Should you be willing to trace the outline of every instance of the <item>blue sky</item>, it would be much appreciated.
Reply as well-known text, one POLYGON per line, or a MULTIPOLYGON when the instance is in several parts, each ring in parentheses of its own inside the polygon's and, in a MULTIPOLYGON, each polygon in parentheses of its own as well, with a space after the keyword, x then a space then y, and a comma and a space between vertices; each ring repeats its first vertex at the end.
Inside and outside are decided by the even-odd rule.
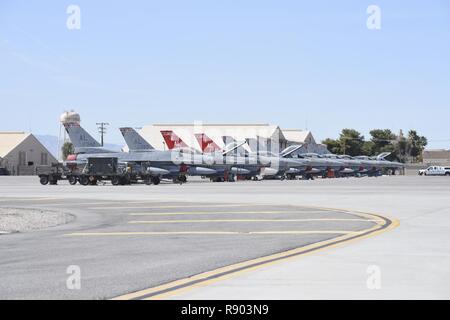
POLYGON ((73 108, 81 114, 83 125, 94 133, 96 121, 111 122, 111 129, 105 140, 110 142, 122 143, 117 127, 166 122, 202 122, 273 123, 288 128, 310 128, 318 140, 336 136, 343 127, 354 128, 367 135, 371 128, 415 129, 429 138, 431 148, 450 148, 450 3, 444 0, 420 1, 286 1, 246 0, 98 1, 0 1, 0 130, 23 130, 41 134, 58 134, 58 117, 62 111, 73 108), (381 7, 381 30, 370 30, 366 28, 367 8, 371 3, 381 7), (72 3, 81 8, 81 30, 68 30, 66 26, 67 8, 72 3))

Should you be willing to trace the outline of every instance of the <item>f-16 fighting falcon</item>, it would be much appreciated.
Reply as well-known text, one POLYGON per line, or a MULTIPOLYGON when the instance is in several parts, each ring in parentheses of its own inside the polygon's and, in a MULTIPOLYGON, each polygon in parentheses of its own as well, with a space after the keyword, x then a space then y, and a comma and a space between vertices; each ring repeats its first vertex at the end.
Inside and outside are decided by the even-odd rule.
MULTIPOLYGON (((252 169, 257 166, 245 162, 246 159, 241 157, 235 159, 228 155, 243 144, 235 143, 227 145, 223 150, 211 150, 211 152, 201 154, 190 148, 179 138, 170 131, 166 131, 162 136, 170 140, 165 141, 178 141, 175 143, 167 143, 171 151, 161 151, 185 159, 183 162, 189 165, 189 175, 193 175, 208 176, 211 180, 216 181, 231 180, 233 175, 246 175, 251 173, 252 169), (193 166, 193 164, 197 165, 201 164, 203 167, 193 166), (174 136, 176 140, 172 140, 174 136)), ((125 127, 120 129, 125 141, 129 148, 130 152, 147 153, 151 153, 156 151, 149 143, 132 128, 125 127)))
MULTIPOLYGON (((300 174, 305 172, 309 168, 311 161, 306 159, 293 159, 288 157, 303 146, 301 145, 293 145, 286 148, 277 154, 267 150, 267 146, 265 143, 258 151, 247 152, 242 146, 253 139, 246 139, 245 141, 239 142, 233 138, 225 135, 223 138, 224 143, 228 143, 225 149, 230 145, 235 146, 230 152, 230 154, 233 150, 235 159, 251 159, 250 163, 256 163, 260 165, 245 168, 250 171, 246 174, 238 174, 249 178, 253 178, 256 180, 260 178, 278 176, 283 177, 287 174, 300 174)), ((220 151, 220 147, 209 137, 204 133, 197 133, 195 136, 203 152, 207 152, 212 153, 220 151)), ((170 149, 178 146, 187 147, 186 143, 171 130, 160 131, 170 149)))
MULTIPOLYGON (((144 165, 146 169, 146 175, 145 179, 151 180, 152 183, 159 184, 161 178, 168 178, 177 179, 180 175, 182 168, 188 168, 188 173, 197 175, 208 176, 213 176, 224 175, 214 181, 222 181, 228 176, 246 174, 250 172, 248 168, 271 166, 271 162, 265 163, 261 163, 257 159, 227 156, 225 151, 223 154, 198 154, 187 152, 184 149, 168 151, 163 151, 152 149, 148 143, 144 144, 145 139, 139 140, 140 146, 144 145, 147 152, 137 152, 136 148, 131 147, 132 152, 115 152, 104 148, 82 128, 77 123, 66 123, 65 128, 75 148, 75 154, 68 157, 66 163, 74 165, 81 164, 86 164, 89 158, 116 157, 120 163, 132 163, 144 165)), ((130 132, 129 128, 125 128, 126 134, 127 138, 130 132)))

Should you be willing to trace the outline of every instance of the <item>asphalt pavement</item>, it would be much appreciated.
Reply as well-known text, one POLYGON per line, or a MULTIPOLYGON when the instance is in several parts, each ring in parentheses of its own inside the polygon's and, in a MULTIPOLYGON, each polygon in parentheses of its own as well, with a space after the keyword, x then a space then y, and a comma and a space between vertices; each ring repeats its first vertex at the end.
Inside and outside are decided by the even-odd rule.
MULTIPOLYGON (((272 181, 224 183, 212 183, 194 180, 184 185, 175 185, 168 182, 157 186, 71 186, 65 183, 55 186, 41 186, 35 177, 0 177, 0 208, 37 208, 58 210, 75 216, 75 220, 67 224, 35 231, 0 235, 0 299, 103 299, 119 297, 128 298, 320 298, 353 296, 352 292, 366 291, 366 269, 346 272, 347 286, 338 281, 324 282, 323 269, 331 274, 354 262, 365 268, 367 257, 373 253, 373 265, 390 257, 392 269, 382 269, 397 274, 405 267, 403 257, 410 253, 402 219, 412 222, 425 215, 434 232, 424 229, 423 234, 432 237, 422 239, 422 223, 409 244, 419 240, 431 246, 416 251, 410 260, 423 266, 423 254, 428 257, 425 275, 434 272, 432 281, 426 276, 415 274, 415 287, 424 287, 438 297, 448 297, 448 274, 442 271, 449 266, 448 235, 449 219, 442 216, 450 207, 445 193, 449 190, 450 178, 392 177, 303 181, 272 181), (399 217, 401 226, 367 238, 366 233, 391 225, 399 217), (74 265, 80 272, 80 288, 69 288, 74 265), (178 287, 163 289, 177 281, 182 284, 183 293, 178 287), (295 265, 312 261, 319 258, 317 264, 295 265), (436 243, 437 238, 447 245, 445 249, 436 243), (304 248, 314 248, 302 258, 304 248), (265 257, 278 261, 269 265, 265 257), (362 283, 355 283, 355 271, 362 283), (436 213, 441 219, 436 229, 436 213), (286 260, 286 252, 296 253, 286 260), (350 249, 351 255, 338 255, 350 249), (248 261, 258 262, 258 269, 248 261), (243 275, 238 268, 249 270, 243 275), (225 267, 228 278, 223 280, 225 267), (349 238, 361 238, 356 243, 349 238), (342 240, 339 247, 332 244, 342 240), (371 252, 364 250, 369 245, 371 252)), ((403 286, 401 290, 384 292, 387 297, 407 298, 414 295, 403 286)), ((378 290, 379 296, 368 290, 368 296, 383 297, 382 291, 378 290)), ((382 288, 396 285, 388 282, 382 288)))

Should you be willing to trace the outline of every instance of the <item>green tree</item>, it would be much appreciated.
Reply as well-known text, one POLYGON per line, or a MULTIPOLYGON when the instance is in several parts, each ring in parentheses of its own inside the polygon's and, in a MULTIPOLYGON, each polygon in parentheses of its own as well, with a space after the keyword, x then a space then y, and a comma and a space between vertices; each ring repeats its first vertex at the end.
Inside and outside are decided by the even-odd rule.
POLYGON ((362 154, 362 148, 364 144, 364 137, 357 130, 351 129, 343 129, 338 140, 341 146, 341 153, 346 154, 352 156, 357 156, 362 154))
POLYGON ((322 144, 326 145, 327 148, 331 153, 336 154, 341 154, 341 145, 339 141, 334 139, 328 138, 324 140, 323 139, 322 144))
POLYGON ((409 155, 415 159, 413 160, 420 161, 422 157, 422 153, 425 147, 428 143, 427 138, 423 136, 419 136, 416 130, 410 130, 408 134, 408 138, 407 140, 409 152, 409 155))
POLYGON ((343 129, 338 139, 333 139, 329 138, 322 141, 323 144, 327 146, 327 148, 331 153, 338 154, 345 154, 353 156, 357 156, 362 154, 362 149, 364 142, 364 137, 357 131, 353 129, 343 129))
POLYGON ((353 156, 361 155, 374 156, 384 152, 391 152, 390 159, 405 162, 411 157, 416 161, 421 161, 422 153, 427 143, 427 139, 423 136, 419 136, 415 130, 410 130, 406 138, 401 129, 398 136, 389 129, 375 129, 370 131, 371 138, 369 141, 365 141, 363 136, 357 131, 353 129, 343 129, 338 139, 325 139, 322 143, 326 145, 329 151, 336 154, 347 154, 353 156))
POLYGON ((69 155, 74 153, 74 147, 72 143, 70 142, 65 142, 62 147, 61 149, 62 155, 64 160, 66 160, 68 156, 69 155))
POLYGON ((375 145, 373 141, 364 141, 362 148, 362 155, 370 156, 374 155, 374 151, 375 145))
POLYGON ((372 150, 374 156, 383 152, 394 152, 395 150, 393 142, 397 139, 396 135, 392 133, 392 131, 388 129, 375 129, 370 131, 371 136, 372 136, 371 140, 373 143, 373 148, 372 150))

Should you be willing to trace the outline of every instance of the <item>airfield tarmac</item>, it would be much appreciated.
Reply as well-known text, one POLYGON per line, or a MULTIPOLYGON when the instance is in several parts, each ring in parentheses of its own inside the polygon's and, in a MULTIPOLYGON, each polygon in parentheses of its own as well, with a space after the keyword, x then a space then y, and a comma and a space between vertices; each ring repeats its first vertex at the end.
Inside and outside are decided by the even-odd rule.
POLYGON ((112 298, 135 299, 324 299, 367 298, 371 299, 450 298, 450 196, 450 179, 446 177, 397 176, 393 177, 339 179, 307 181, 250 181, 231 183, 212 183, 195 179, 184 185, 166 183, 156 186, 71 186, 63 182, 56 186, 41 186, 36 177, 0 177, 0 208, 28 208, 59 211, 76 216, 73 222, 36 231, 0 235, 0 299, 105 299, 112 298), (67 268, 72 265, 79 266, 81 271, 81 289, 68 289, 66 283, 68 277, 67 268), (381 288, 373 289, 367 287, 369 266, 377 266, 381 272, 381 288))

